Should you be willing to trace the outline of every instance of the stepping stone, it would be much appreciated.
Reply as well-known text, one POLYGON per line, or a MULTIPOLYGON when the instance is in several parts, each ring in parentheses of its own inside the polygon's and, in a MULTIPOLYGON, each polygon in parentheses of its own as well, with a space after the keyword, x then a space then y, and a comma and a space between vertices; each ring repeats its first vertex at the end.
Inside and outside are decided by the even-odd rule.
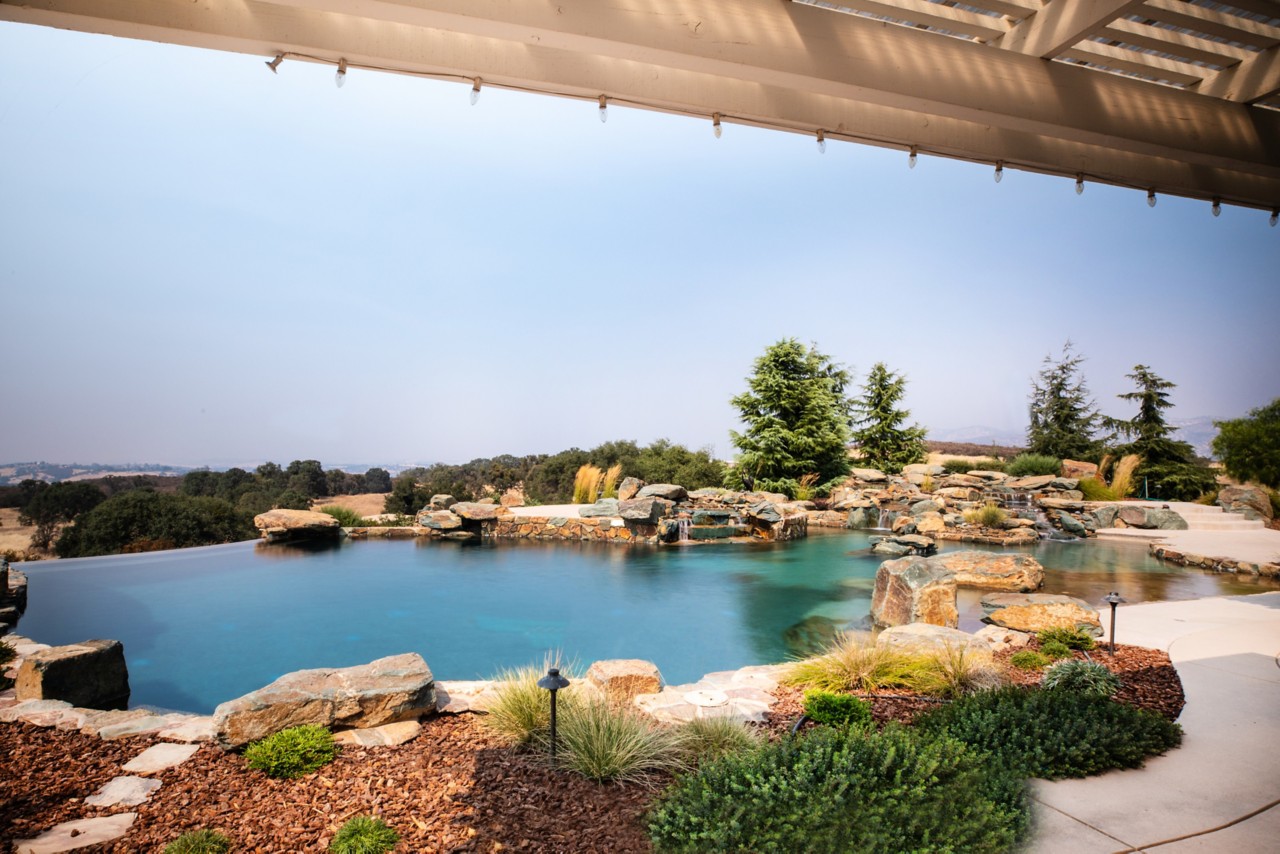
POLYGON ((410 741, 420 733, 421 725, 416 721, 405 721, 374 727, 341 731, 334 734, 334 741, 338 744, 361 747, 394 746, 410 741))
POLYGON ((174 767, 184 762, 199 750, 199 746, 194 744, 159 744, 148 748, 132 760, 122 766, 124 771, 134 774, 151 774, 174 767))
POLYGON ((59 712, 71 708, 70 704, 64 701, 54 700, 25 700, 0 711, 0 722, 27 721, 28 716, 38 716, 53 712, 59 712))
POLYGON ((89 806, 99 807, 128 806, 136 806, 148 800, 151 794, 161 786, 161 781, 132 776, 116 777, 108 782, 96 794, 85 799, 84 803, 89 806))
POLYGON ((136 735, 155 734, 160 730, 171 726, 175 724, 174 716, 146 715, 132 720, 106 726, 99 726, 98 737, 104 740, 113 740, 136 735))
POLYGON ((115 815, 71 821, 57 825, 33 839, 16 841, 15 854, 56 854, 112 841, 123 836, 128 832, 137 816, 137 813, 121 813, 115 815))
POLYGON ((210 741, 214 739, 216 731, 212 716, 192 716, 169 727, 160 730, 156 733, 158 737, 170 741, 184 742, 188 743, 210 741))

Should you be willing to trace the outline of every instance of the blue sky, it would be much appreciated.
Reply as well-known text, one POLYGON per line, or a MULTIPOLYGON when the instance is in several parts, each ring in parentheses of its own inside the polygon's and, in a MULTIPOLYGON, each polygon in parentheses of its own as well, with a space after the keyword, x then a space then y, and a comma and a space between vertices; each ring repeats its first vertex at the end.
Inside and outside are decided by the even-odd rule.
POLYGON ((1234 417, 1280 396, 1280 228, 1268 227, 1268 213, 1225 206, 1216 220, 1205 203, 1165 197, 1149 210, 1143 193, 1092 185, 1078 198, 1071 181, 1008 170, 998 186, 989 167, 925 157, 910 171, 905 153, 831 141, 822 155, 808 137, 728 125, 717 141, 709 121, 613 107, 602 125, 594 103, 486 89, 473 108, 466 85, 354 70, 338 90, 332 68, 287 60, 273 77, 261 58, 0 23, 0 276, 4 409, 0 459, 227 465, 265 460, 444 461, 663 437, 731 456, 732 398, 764 347, 785 336, 813 342, 860 377, 878 360, 907 375, 912 417, 936 432, 976 424, 1021 432, 1031 376, 1069 338, 1086 358, 1085 375, 1104 412, 1130 415, 1115 395, 1131 388, 1124 376, 1140 361, 1176 383, 1173 418, 1234 417))

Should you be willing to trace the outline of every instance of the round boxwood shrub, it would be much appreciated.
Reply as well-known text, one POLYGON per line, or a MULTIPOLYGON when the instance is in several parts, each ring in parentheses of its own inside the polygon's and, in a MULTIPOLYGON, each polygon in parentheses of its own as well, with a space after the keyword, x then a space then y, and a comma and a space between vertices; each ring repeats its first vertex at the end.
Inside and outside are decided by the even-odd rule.
POLYGON ((1032 650, 1022 650, 1013 654, 1010 658, 1010 663, 1017 668, 1027 670, 1033 670, 1040 669, 1046 666, 1050 663, 1050 659, 1039 652, 1032 650))
POLYGON ((1044 656, 1053 661, 1071 657, 1071 649, 1064 643, 1057 641, 1049 641, 1051 642, 1041 644, 1040 651, 1044 656))
POLYGON ((924 731, 953 737, 979 751, 991 754, 993 765, 1004 767, 1021 776, 1051 779, 1088 776, 1115 768, 1140 768, 1146 757, 1162 753, 1181 744, 1181 727, 1159 716, 1106 698, 1057 690, 1022 689, 1014 687, 969 696, 922 716, 916 725, 924 731))
POLYGON ((249 745, 245 751, 246 764, 274 778, 294 778, 313 772, 331 761, 337 756, 339 749, 329 729, 316 725, 304 725, 283 730, 249 745))
POLYGON ((871 708, 869 703, 851 695, 811 689, 805 692, 803 699, 803 710, 805 715, 818 723, 833 726, 870 726, 872 722, 871 708))
POLYGON ((998 765, 989 765, 955 739, 918 733, 893 724, 881 732, 825 727, 750 752, 705 764, 695 773, 682 776, 658 801, 649 818, 650 837, 659 852, 751 851, 758 852, 856 852, 895 854, 910 852, 1001 852, 1014 847, 1026 825, 1025 783, 998 765))
POLYGON ((1061 643, 1073 650, 1091 650, 1095 648, 1096 642, 1092 636, 1078 628, 1068 628, 1060 627, 1041 631, 1036 634, 1042 644, 1053 642, 1061 643))
POLYGON ((231 839, 215 831, 207 829, 195 830, 183 834, 164 848, 164 854, 225 854, 231 850, 231 839))
POLYGON ((341 827, 328 848, 334 854, 382 854, 393 850, 400 838, 398 832, 378 818, 360 816, 351 819, 341 827))
POLYGON ((1057 662, 1045 672, 1040 683, 1047 689, 1056 689, 1109 698, 1115 694, 1121 686, 1121 679, 1098 662, 1074 660, 1057 662))

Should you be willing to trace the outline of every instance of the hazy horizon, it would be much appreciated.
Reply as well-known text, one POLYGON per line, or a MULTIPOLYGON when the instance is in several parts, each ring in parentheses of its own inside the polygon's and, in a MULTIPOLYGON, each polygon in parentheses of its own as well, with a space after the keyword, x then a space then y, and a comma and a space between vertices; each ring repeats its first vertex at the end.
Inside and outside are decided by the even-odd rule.
POLYGON ((1237 417, 1280 396, 1280 233, 1262 212, 1162 196, 1151 210, 1143 193, 1091 184, 1077 197, 1072 180, 1007 170, 997 186, 988 167, 925 156, 909 171, 904 153, 832 141, 821 155, 808 137, 730 125, 717 140, 708 121, 613 107, 602 126, 593 103, 487 89, 472 108, 467 86, 354 70, 338 91, 330 68, 289 60, 272 76, 262 58, 0 23, 0 118, 8 132, 0 172, 0 271, 6 320, 0 459, 186 465, 262 459, 461 461, 504 454, 549 453, 620 438, 669 440, 730 457, 731 404, 763 349, 783 337, 814 343, 861 380, 877 360, 908 376, 906 407, 933 435, 975 424, 1021 436, 1032 376, 1071 339, 1096 402, 1107 415, 1129 417, 1127 374, 1140 362, 1174 383, 1170 420, 1237 417))

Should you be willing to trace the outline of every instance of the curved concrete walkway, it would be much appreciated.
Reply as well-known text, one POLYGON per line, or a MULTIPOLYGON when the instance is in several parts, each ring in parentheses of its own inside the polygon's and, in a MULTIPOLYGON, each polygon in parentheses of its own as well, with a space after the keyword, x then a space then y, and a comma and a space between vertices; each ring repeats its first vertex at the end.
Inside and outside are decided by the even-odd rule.
POLYGON ((1117 641, 1167 650, 1184 684, 1187 703, 1179 719, 1185 731, 1182 748, 1148 761, 1143 769, 1110 773, 1089 779, 1034 783, 1036 828, 1028 849, 1035 854, 1080 854, 1145 851, 1167 854, 1197 852, 1259 852, 1280 850, 1280 657, 1280 591, 1256 595, 1122 606, 1117 613, 1117 641))

